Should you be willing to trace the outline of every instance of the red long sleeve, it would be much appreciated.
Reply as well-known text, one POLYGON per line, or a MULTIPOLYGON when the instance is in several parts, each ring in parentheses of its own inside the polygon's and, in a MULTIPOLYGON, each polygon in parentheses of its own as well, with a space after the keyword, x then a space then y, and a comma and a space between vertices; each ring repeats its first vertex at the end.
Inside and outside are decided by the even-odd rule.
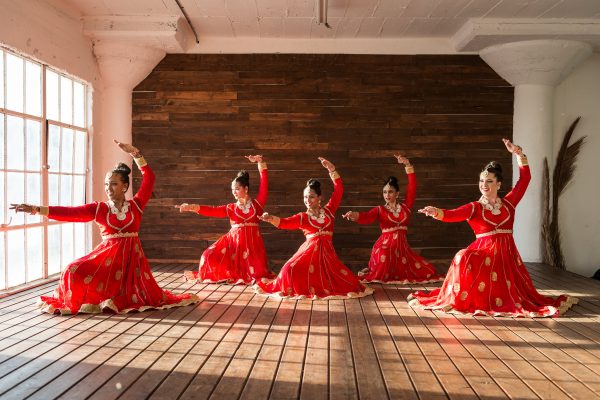
POLYGON ((255 199, 260 205, 264 210, 268 196, 268 173, 266 168, 260 170, 260 181, 259 190, 256 198, 255 199))
POLYGON ((469 203, 454 209, 448 210, 442 209, 444 215, 441 220, 445 222, 459 222, 464 221, 468 219, 472 216, 474 209, 474 203, 469 203))
POLYGON ((299 229, 301 226, 302 218, 302 214, 304 213, 299 213, 292 216, 285 218, 281 218, 278 227, 280 229, 290 230, 299 229))
POLYGON ((150 200, 155 180, 155 175, 151 168, 147 164, 140 168, 142 175, 142 182, 138 190, 133 198, 142 211, 144 209, 146 204, 150 200))
POLYGON ((326 206, 330 210, 332 214, 335 214, 341 202, 343 194, 343 185, 341 177, 339 177, 333 180, 334 190, 332 195, 326 206))
POLYGON ((360 224, 370 224, 376 221, 378 217, 379 213, 379 207, 375 207, 370 210, 365 212, 358 212, 359 216, 356 222, 360 224))
POLYGON ((519 178, 513 188, 505 197, 506 200, 515 207, 520 201, 524 195, 531 179, 530 169, 528 165, 524 165, 519 167, 519 178))
POLYGON ((209 206, 201 205, 197 213, 204 216, 220 218, 224 218, 228 217, 228 212, 227 205, 215 206, 209 206))
POLYGON ((416 196, 417 182, 416 176, 414 172, 407 174, 408 182, 404 203, 408 209, 412 209, 415 201, 416 196))
POLYGON ((98 206, 98 202, 95 202, 75 207, 57 206, 48 206, 49 211, 48 218, 59 221, 78 222, 88 222, 94 220, 98 206))

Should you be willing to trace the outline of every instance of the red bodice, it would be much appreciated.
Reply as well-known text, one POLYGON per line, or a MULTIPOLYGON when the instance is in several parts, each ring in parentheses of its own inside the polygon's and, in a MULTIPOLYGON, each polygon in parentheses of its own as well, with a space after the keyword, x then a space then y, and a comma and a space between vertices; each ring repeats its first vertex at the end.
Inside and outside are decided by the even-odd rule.
POLYGON ((322 208, 323 213, 322 218, 315 218, 306 212, 301 212, 287 218, 281 218, 278 227, 282 229, 292 230, 297 229, 301 229, 304 235, 306 236, 320 232, 327 232, 330 236, 333 232, 334 227, 335 213, 340 205, 343 193, 343 186, 341 178, 339 177, 333 180, 334 190, 332 195, 326 206, 322 208))
POLYGON ((268 177, 267 168, 260 170, 260 182, 258 195, 251 202, 247 210, 243 210, 237 203, 232 203, 219 206, 209 206, 201 205, 197 213, 204 216, 220 218, 229 218, 231 225, 246 223, 259 223, 258 216, 262 215, 267 200, 268 192, 268 177))
POLYGON ((415 173, 407 173, 408 181, 407 190, 404 202, 400 203, 400 209, 398 210, 396 215, 384 206, 377 206, 366 212, 360 212, 357 223, 362 224, 370 224, 378 220, 381 230, 395 228, 401 226, 407 226, 409 222, 411 210, 415 200, 417 183, 415 173))
POLYGON ((502 205, 499 210, 499 215, 494 215, 491 210, 486 209, 481 203, 477 201, 469 203, 452 210, 443 210, 444 215, 441 221, 450 222, 459 222, 467 220, 476 235, 493 232, 499 230, 512 230, 514 222, 515 208, 524 195, 531 178, 529 166, 519 166, 520 174, 519 179, 512 189, 505 197, 501 199, 502 205))
POLYGON ((127 201, 124 206, 128 210, 122 209, 121 221, 118 214, 112 211, 109 202, 96 202, 74 207, 50 206, 49 211, 48 218, 61 221, 80 222, 84 222, 95 221, 99 228, 102 236, 124 233, 138 232, 142 217, 143 211, 150 198, 155 180, 155 175, 149 166, 146 165, 140 168, 143 178, 140 187, 132 199, 127 201))

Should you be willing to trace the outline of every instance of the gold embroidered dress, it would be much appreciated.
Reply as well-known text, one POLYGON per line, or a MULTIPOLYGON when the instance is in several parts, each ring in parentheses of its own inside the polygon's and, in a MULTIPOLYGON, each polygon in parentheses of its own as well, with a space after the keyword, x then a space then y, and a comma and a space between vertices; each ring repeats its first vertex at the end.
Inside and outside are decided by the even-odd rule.
POLYGON ((269 271, 266 253, 262 236, 260 232, 258 215, 262 215, 268 193, 268 175, 266 163, 258 163, 261 178, 257 197, 248 202, 243 206, 237 202, 219 206, 209 206, 201 205, 197 213, 204 216, 220 218, 229 218, 231 229, 203 252, 197 271, 188 271, 185 275, 186 279, 209 283, 249 284, 259 280, 266 280, 274 278, 274 274, 269 271))
POLYGON ((538 293, 516 247, 512 233, 515 212, 515 208, 524 195, 531 177, 526 158, 522 155, 519 159, 520 178, 512 190, 493 207, 482 200, 473 202, 452 210, 442 210, 441 220, 445 222, 454 222, 467 221, 476 235, 476 240, 465 249, 459 251, 454 258, 441 288, 428 292, 419 291, 409 296, 410 306, 451 312, 481 315, 521 317, 550 317, 562 314, 577 302, 576 298, 563 295, 554 298, 538 293))
POLYGON ((154 278, 142 249, 138 233, 144 208, 150 198, 155 178, 154 174, 143 158, 135 159, 143 175, 143 182, 132 200, 126 200, 120 212, 111 202, 95 202, 75 207, 62 207, 58 206, 42 207, 42 213, 51 219, 62 221, 81 222, 95 221, 99 227, 103 240, 92 252, 72 262, 62 274, 59 285, 52 296, 41 296, 39 303, 41 310, 50 313, 60 312, 61 314, 98 313, 106 309, 119 313, 176 307, 194 303, 199 300, 195 294, 174 294, 160 288, 154 278))

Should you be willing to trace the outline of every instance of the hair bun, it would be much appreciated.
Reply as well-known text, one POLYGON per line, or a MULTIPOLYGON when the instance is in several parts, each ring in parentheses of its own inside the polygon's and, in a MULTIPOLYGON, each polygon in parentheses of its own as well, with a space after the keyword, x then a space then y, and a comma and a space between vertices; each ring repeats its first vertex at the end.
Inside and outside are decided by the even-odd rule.
POLYGON ((249 173, 245 170, 240 170, 237 175, 236 178, 242 178, 248 180, 249 180, 249 173))
POLYGON ((321 186, 321 184, 319 180, 312 178, 308 180, 306 185, 311 188, 320 188, 321 186))
POLYGON ((126 175, 129 175, 131 172, 131 168, 126 164, 122 162, 120 162, 115 166, 114 171, 118 171, 126 175))

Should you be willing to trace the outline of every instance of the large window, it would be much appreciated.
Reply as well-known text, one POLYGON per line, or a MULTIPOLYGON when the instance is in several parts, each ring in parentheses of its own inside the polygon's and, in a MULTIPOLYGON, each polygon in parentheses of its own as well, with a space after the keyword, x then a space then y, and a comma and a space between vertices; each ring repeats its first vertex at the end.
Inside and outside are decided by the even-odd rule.
POLYGON ((85 203, 88 178, 87 86, 83 83, 44 65, 0 47, 0 224, 0 290, 12 288, 57 274, 70 261, 86 253, 91 245, 90 224, 49 221, 41 217, 14 213, 8 206, 12 203, 26 203, 38 205, 79 205, 85 203))

